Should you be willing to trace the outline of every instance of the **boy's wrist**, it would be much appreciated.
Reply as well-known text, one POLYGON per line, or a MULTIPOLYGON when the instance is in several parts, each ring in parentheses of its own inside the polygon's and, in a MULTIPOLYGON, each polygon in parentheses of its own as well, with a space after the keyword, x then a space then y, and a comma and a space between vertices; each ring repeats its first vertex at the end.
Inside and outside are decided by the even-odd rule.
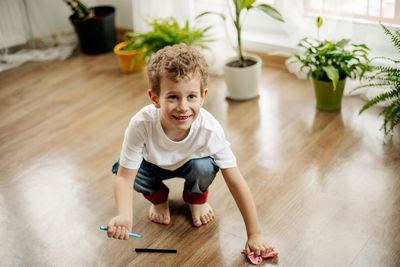
POLYGON ((118 212, 118 216, 122 216, 127 218, 127 219, 131 220, 133 215, 131 214, 133 213, 125 212, 118 212))
POLYGON ((255 231, 249 231, 247 235, 248 237, 248 239, 259 236, 262 236, 262 232, 261 229, 259 229, 255 231))

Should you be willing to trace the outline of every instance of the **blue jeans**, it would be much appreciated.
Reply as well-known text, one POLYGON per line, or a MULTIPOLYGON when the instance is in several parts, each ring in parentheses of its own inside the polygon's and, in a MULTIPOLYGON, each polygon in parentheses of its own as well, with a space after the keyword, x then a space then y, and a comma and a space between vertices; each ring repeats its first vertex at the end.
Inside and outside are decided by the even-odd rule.
MULTIPOLYGON (((157 191, 162 185, 162 181, 168 179, 176 177, 183 178, 185 179, 184 189, 191 193, 201 194, 207 191, 208 187, 210 186, 220 168, 216 164, 213 158, 209 157, 203 157, 205 158, 194 159, 190 160, 179 168, 173 171, 163 169, 153 164, 143 160, 138 170, 134 183, 134 188, 136 191, 145 195, 151 195, 157 191)), ((116 174, 119 166, 119 160, 112 166, 112 172, 116 174)))

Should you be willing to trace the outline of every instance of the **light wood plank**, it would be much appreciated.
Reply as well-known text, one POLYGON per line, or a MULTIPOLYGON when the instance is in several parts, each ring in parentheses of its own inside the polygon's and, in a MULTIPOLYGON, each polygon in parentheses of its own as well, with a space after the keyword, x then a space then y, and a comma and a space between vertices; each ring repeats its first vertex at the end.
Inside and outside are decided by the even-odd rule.
MULTIPOLYGON (((189 210, 181 198, 183 181, 179 179, 168 180, 172 223, 167 226, 150 223, 147 218, 149 204, 140 194, 134 193, 133 206, 134 232, 142 234, 144 238, 121 241, 108 239, 98 226, 106 224, 116 211, 113 196, 113 176, 109 169, 119 154, 125 129, 132 115, 149 102, 146 94, 147 82, 145 73, 129 75, 120 73, 116 56, 111 53, 93 56, 77 53, 67 60, 44 63, 29 63, 0 74, 0 235, 2 242, 0 264, 4 266, 251 266, 240 252, 246 241, 245 227, 239 213, 220 173, 210 188, 209 202, 215 210, 218 219, 209 225, 198 228, 192 226, 189 210), (134 253, 134 247, 154 247, 178 249, 178 253, 169 255, 134 253)), ((244 102, 225 100, 225 85, 222 77, 211 77, 205 106, 221 123, 238 159, 239 166, 253 193, 265 237, 280 253, 279 257, 265 262, 282 266, 400 266, 400 257, 400 138, 397 133, 391 141, 384 138, 380 128, 382 121, 379 108, 371 108, 359 117, 358 112, 364 101, 356 97, 344 97, 342 111, 330 113, 316 111, 310 82, 301 80, 276 65, 280 60, 263 66, 262 87, 259 98, 244 102)))

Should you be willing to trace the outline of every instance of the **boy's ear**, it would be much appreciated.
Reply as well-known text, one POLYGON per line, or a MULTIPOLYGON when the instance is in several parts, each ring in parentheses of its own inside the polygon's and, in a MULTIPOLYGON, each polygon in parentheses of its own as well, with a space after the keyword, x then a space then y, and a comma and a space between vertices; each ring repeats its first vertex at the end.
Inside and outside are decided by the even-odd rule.
POLYGON ((148 89, 148 94, 150 98, 150 99, 156 108, 160 108, 159 99, 157 95, 155 94, 154 93, 151 89, 148 89))
POLYGON ((202 95, 201 100, 201 107, 203 105, 206 95, 207 97, 208 90, 209 89, 205 88, 202 95))

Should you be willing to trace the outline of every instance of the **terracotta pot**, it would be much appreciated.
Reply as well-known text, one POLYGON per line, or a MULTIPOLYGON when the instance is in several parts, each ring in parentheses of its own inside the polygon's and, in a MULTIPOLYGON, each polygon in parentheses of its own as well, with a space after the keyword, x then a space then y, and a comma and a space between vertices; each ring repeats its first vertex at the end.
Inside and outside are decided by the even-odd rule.
POLYGON ((143 54, 139 51, 126 51, 122 49, 128 45, 124 42, 117 44, 114 48, 114 52, 118 57, 118 58, 120 65, 121 71, 125 73, 132 73, 141 72, 143 69, 145 65, 145 60, 144 62, 143 54))

